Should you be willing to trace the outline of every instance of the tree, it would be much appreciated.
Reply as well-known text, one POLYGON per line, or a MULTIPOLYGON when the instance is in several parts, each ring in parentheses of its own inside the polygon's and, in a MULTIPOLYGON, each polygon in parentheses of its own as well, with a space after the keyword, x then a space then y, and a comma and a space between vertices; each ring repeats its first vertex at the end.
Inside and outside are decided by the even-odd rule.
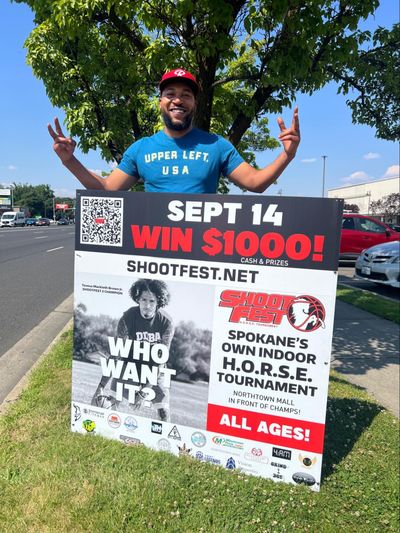
POLYGON ((193 322, 182 322, 177 325, 171 344, 169 361, 168 365, 176 370, 177 375, 184 373, 191 380, 203 380, 208 381, 209 377, 210 360, 211 352, 211 341, 212 335, 210 330, 204 330, 196 328, 193 322))
POLYGON ((14 204, 30 212, 31 215, 40 215, 44 216, 49 215, 52 211, 54 193, 47 184, 43 184, 35 186, 28 184, 19 184, 13 183, 13 192, 14 204))
POLYGON ((386 196, 379 200, 371 202, 370 206, 372 214, 381 215, 385 216, 385 218, 392 218, 394 221, 400 213, 400 193, 393 193, 386 196))
POLYGON ((109 349, 108 336, 114 336, 117 329, 118 320, 106 315, 88 315, 86 306, 83 304, 79 304, 76 309, 74 317, 75 324, 74 333, 74 358, 90 362, 95 362, 99 364, 98 354, 101 353, 106 355, 109 354, 109 349))
POLYGON ((378 135, 394 135, 396 128, 381 126, 396 119, 377 112, 375 103, 378 87, 383 101, 388 102, 396 91, 391 74, 372 76, 373 62, 377 57, 391 68, 395 65, 391 58, 393 36, 382 31, 371 40, 375 51, 364 52, 371 34, 358 30, 358 23, 376 9, 379 0, 354 0, 349 3, 335 0, 140 0, 15 0, 27 4, 34 10, 36 25, 26 42, 28 60, 36 76, 43 80, 51 102, 65 110, 67 126, 71 134, 80 138, 80 148, 85 152, 99 147, 105 159, 119 161, 125 149, 135 140, 160 128, 160 120, 157 105, 157 82, 167 69, 182 66, 197 73, 200 89, 195 120, 197 126, 226 136, 254 164, 254 151, 277 147, 277 141, 270 137, 267 114, 280 112, 294 100, 297 92, 312 93, 333 80, 339 81, 342 92, 357 88, 364 97, 349 103, 353 110, 353 119, 376 126, 378 135), (365 80, 357 87, 354 80, 363 75, 365 80))
POLYGON ((366 50, 362 50, 355 54, 355 60, 349 62, 349 68, 341 72, 336 72, 332 69, 336 79, 341 82, 340 91, 347 95, 352 88, 358 93, 355 99, 346 101, 352 110, 353 121, 377 128, 376 136, 383 139, 395 140, 400 138, 400 122, 398 118, 400 114, 400 85, 398 81, 400 62, 400 24, 396 24, 391 31, 384 28, 378 28, 372 37, 373 47, 366 50))
POLYGON ((359 206, 356 204, 349 204, 345 203, 343 208, 345 212, 347 211, 353 213, 359 213, 359 206))

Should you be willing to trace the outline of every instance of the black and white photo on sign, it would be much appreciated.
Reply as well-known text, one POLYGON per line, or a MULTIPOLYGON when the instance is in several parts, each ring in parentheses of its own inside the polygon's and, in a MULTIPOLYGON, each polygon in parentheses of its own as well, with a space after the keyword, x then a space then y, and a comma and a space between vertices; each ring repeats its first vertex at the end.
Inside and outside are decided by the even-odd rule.
POLYGON ((132 299, 134 287, 140 287, 142 278, 104 275, 76 272, 73 383, 73 401, 114 409, 123 412, 134 412, 140 416, 164 420, 199 428, 205 428, 207 407, 214 299, 214 287, 173 281, 161 282, 147 278, 144 293, 144 297, 136 293, 136 301, 132 299), (142 313, 151 313, 152 290, 156 293, 159 286, 163 286, 167 294, 167 302, 152 302, 157 308, 157 314, 151 319, 142 313), (152 324, 132 338, 132 326, 126 326, 126 322, 134 323, 134 330, 143 322, 152 324), (158 383, 152 387, 145 384, 158 372, 158 383), (140 353, 140 347, 146 351, 140 353), (158 363, 159 369, 154 368, 158 363))

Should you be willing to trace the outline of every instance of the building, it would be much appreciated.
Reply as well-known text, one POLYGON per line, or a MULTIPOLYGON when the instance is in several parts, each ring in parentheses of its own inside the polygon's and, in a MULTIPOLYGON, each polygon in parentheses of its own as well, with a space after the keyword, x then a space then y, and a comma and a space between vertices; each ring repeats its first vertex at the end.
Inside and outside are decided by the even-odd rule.
POLYGON ((0 217, 4 212, 12 210, 12 193, 11 189, 1 189, 0 187, 0 217))
MULTIPOLYGON (((396 193, 400 193, 400 186, 399 177, 395 177, 393 178, 389 178, 341 187, 328 190, 328 198, 337 198, 344 199, 346 204, 356 204, 359 208, 359 213, 365 215, 371 215, 371 202, 380 200, 390 194, 396 193)), ((379 217, 381 214, 375 214, 379 217)))

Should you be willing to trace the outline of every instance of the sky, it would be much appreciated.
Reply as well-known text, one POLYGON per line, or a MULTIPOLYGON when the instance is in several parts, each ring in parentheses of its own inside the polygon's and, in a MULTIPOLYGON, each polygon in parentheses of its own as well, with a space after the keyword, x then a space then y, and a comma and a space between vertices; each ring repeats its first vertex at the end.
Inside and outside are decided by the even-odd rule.
MULTIPOLYGON (((57 196, 74 197, 76 189, 82 186, 62 165, 52 149, 52 141, 47 131, 47 124, 57 115, 62 122, 65 115, 62 111, 53 107, 47 97, 43 82, 35 78, 30 68, 26 63, 26 51, 23 47, 25 40, 34 27, 32 13, 26 4, 12 4, 7 0, 1 0, 0 8, 0 184, 7 187, 10 183, 49 184, 57 196)), ((338 95, 335 84, 330 84, 311 96, 299 94, 296 103, 299 108, 302 140, 295 159, 276 183, 266 191, 265 195, 304 196, 322 197, 323 184, 323 162, 322 155, 326 155, 325 180, 325 197, 328 189, 390 177, 398 176, 399 170, 398 147, 396 143, 377 139, 373 128, 351 124, 351 110, 345 105, 345 97, 338 95)), ((394 0, 383 0, 375 15, 361 25, 362 29, 375 29, 378 25, 388 27, 399 20, 394 0)), ((91 170, 110 172, 110 167, 95 150, 83 155, 77 149, 76 156, 91 170)), ((264 166, 273 160, 281 150, 257 153, 256 159, 259 166, 264 166)), ((277 136, 279 132, 275 117, 270 117, 271 133, 277 136)), ((282 116, 287 124, 291 123, 292 110, 285 109, 282 116)), ((231 192, 241 194, 239 189, 232 187, 231 192)))

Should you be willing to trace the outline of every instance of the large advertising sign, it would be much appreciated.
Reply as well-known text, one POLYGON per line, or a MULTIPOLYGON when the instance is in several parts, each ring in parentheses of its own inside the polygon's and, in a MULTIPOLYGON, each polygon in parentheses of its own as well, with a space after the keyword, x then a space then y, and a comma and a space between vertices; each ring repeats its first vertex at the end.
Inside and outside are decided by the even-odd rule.
POLYGON ((305 484, 318 491, 320 482, 336 288, 342 200, 253 196, 190 195, 79 191, 77 198, 75 277, 75 315, 72 407, 72 430, 80 433, 99 434, 132 445, 143 445, 279 481, 305 484))
POLYGON ((9 189, 0 189, 0 209, 10 208, 11 210, 12 204, 12 197, 11 190, 9 189))

